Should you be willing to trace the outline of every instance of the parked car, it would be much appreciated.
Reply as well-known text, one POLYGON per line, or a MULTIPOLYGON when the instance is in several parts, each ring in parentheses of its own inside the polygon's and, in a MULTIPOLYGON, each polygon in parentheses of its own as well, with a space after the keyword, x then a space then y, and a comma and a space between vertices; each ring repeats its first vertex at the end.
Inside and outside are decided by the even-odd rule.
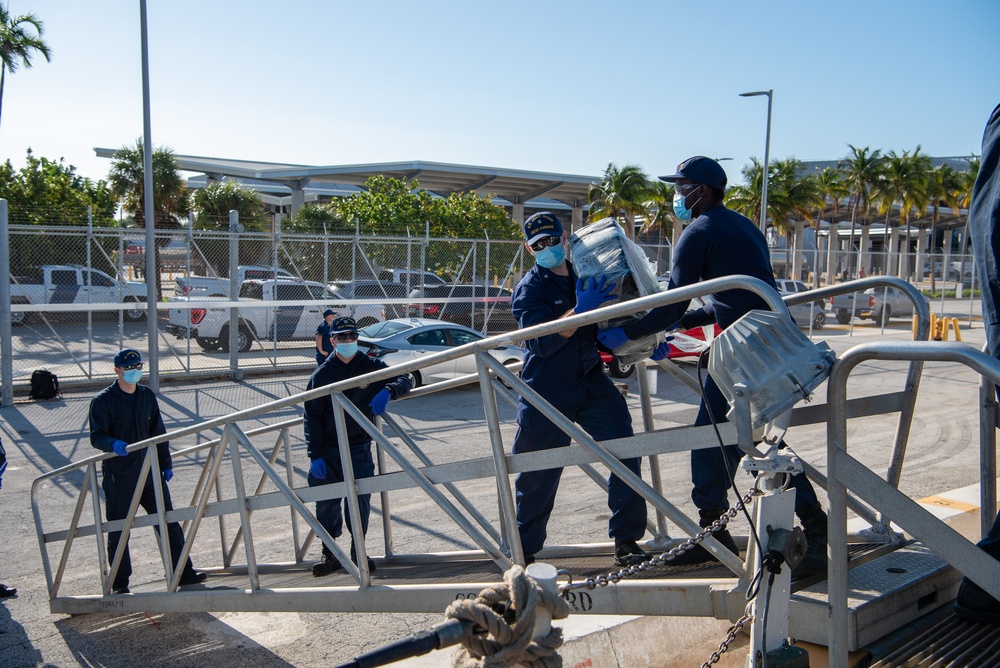
MULTIPOLYGON (((147 287, 145 283, 120 281, 100 271, 77 265, 43 265, 31 269, 27 274, 12 278, 10 288, 10 304, 131 304, 130 308, 123 311, 125 320, 140 321, 146 317, 146 305, 147 287)), ((11 325, 23 324, 30 314, 22 311, 11 312, 11 325)))
MULTIPOLYGON (((824 300, 816 300, 811 303, 790 305, 789 310, 796 324, 801 328, 809 328, 811 321, 813 329, 822 329, 826 323, 826 305, 824 300)), ((812 289, 801 282, 789 279, 776 279, 777 290, 781 296, 806 292, 812 289)))
POLYGON ((874 306, 874 299, 872 295, 868 293, 857 292, 855 293, 834 296, 831 301, 831 310, 835 315, 838 323, 843 324, 850 324, 852 317, 861 318, 865 318, 869 317, 874 306))
MULTIPOLYGON (((176 280, 175 292, 177 296, 190 297, 209 297, 214 296, 229 297, 230 289, 230 281, 228 277, 214 276, 178 276, 176 280)), ((238 274, 238 282, 241 286, 247 280, 285 279, 295 281, 300 280, 288 271, 279 268, 257 265, 241 265, 237 268, 238 274)))
MULTIPOLYGON (((186 239, 171 239, 159 247, 159 259, 161 266, 166 270, 182 271, 190 259, 192 266, 204 267, 204 263, 196 251, 190 249, 186 239)), ((146 242, 145 238, 123 239, 122 261, 123 265, 132 267, 140 273, 144 271, 146 261, 145 246, 146 242)), ((167 241, 158 238, 158 242, 167 241)), ((116 249, 113 256, 117 256, 116 249)))
MULTIPOLYGON (((364 328, 359 331, 359 349, 373 359, 380 359, 390 366, 401 364, 483 339, 484 335, 469 328, 440 320, 421 318, 387 320, 364 328)), ((425 367, 409 374, 414 387, 477 372, 474 356, 470 355, 458 359, 425 367)), ((490 350, 490 354, 505 365, 522 362, 523 352, 518 346, 502 346, 490 350)))
POLYGON ((425 285, 443 285, 449 283, 438 275, 428 271, 421 271, 417 269, 385 269, 380 273, 380 278, 384 280, 407 285, 412 290, 414 286, 425 285))
POLYGON ((360 280, 331 283, 329 287, 338 297, 347 300, 371 300, 371 303, 361 304, 341 304, 337 308, 339 314, 354 317, 360 327, 364 327, 377 321, 403 317, 406 308, 405 304, 384 304, 385 299, 407 299, 410 291, 405 285, 388 281, 360 280))
MULTIPOLYGON (((880 287, 867 289, 864 294, 870 298, 872 306, 869 317, 877 323, 888 324, 890 317, 901 317, 912 318, 914 312, 912 300, 903 292, 892 287, 885 288, 880 287)), ((925 302, 929 302, 925 296, 925 302)))
POLYGON ((518 325, 511 312, 510 304, 512 293, 504 288, 478 285, 445 285, 429 285, 414 289, 409 295, 409 299, 423 299, 423 303, 412 303, 407 306, 407 316, 412 317, 432 318, 460 324, 479 331, 487 326, 490 333, 506 332, 516 329, 518 325))

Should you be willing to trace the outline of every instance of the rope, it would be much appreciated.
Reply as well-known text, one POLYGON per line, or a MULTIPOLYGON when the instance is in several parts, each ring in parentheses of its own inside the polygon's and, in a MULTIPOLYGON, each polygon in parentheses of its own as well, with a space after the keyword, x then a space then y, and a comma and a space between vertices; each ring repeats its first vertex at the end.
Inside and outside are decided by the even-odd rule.
POLYGON ((545 591, 516 564, 504 574, 504 584, 492 586, 482 590, 475 600, 467 599, 453 602, 446 611, 445 618, 467 620, 486 630, 485 634, 471 636, 462 640, 462 646, 453 653, 452 668, 506 668, 518 663, 527 668, 561 668, 562 660, 557 651, 563 641, 561 628, 553 627, 546 636, 532 640, 538 606, 550 612, 553 619, 564 619, 570 614, 568 604, 558 594, 545 591))

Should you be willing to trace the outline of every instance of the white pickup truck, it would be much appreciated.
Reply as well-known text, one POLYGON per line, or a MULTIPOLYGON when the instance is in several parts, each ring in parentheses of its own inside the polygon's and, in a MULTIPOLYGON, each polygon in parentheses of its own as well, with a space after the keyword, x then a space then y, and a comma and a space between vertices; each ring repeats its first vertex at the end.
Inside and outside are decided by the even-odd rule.
MULTIPOLYGON (((284 279, 251 279, 241 283, 237 345, 238 352, 248 352, 256 339, 285 341, 314 340, 317 326, 322 322, 324 309, 335 308, 336 296, 322 283, 284 279), (290 302, 286 305, 253 305, 262 302, 290 302)), ((193 337, 200 347, 206 351, 229 351, 230 307, 220 306, 170 308, 167 332, 181 338, 193 337)), ((228 297, 172 297, 170 302, 227 302, 228 297)))
MULTIPOLYGON (((44 265, 35 268, 25 275, 12 278, 10 288, 12 304, 133 304, 134 306, 123 311, 125 320, 139 321, 147 317, 145 304, 147 292, 145 283, 119 281, 100 271, 77 265, 44 265)), ((23 324, 31 313, 23 311, 12 311, 11 316, 12 325, 23 324)))
MULTIPOLYGON (((212 276, 208 277, 196 276, 180 276, 175 279, 176 285, 175 292, 177 296, 194 297, 208 297, 212 296, 229 297, 230 289, 230 279, 226 277, 212 276)), ((253 279, 264 280, 277 278, 282 279, 299 280, 296 276, 283 269, 266 266, 252 265, 242 265, 237 268, 238 272, 238 282, 241 286, 244 281, 253 279)))

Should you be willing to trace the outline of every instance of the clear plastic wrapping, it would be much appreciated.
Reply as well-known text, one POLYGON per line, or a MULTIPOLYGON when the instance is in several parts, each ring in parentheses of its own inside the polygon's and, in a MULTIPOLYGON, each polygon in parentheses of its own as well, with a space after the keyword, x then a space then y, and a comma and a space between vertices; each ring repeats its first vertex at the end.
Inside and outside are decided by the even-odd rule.
MULTIPOLYGON (((641 248, 628 238, 619 224, 613 218, 606 218, 584 226, 570 237, 571 258, 578 277, 587 280, 604 276, 616 285, 612 293, 616 299, 606 302, 605 306, 656 293, 659 289, 654 267, 641 248)), ((663 339, 662 333, 628 342, 613 352, 624 364, 631 364, 648 357, 663 339)), ((597 324, 600 330, 623 326, 642 317, 647 311, 641 311, 631 316, 603 321, 597 324)))

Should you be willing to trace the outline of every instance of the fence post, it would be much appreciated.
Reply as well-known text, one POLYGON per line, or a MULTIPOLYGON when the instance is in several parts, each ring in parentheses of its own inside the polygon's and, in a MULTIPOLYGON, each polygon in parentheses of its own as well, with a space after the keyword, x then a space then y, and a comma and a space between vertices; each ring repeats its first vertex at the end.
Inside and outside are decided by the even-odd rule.
MULTIPOLYGON (((93 313, 92 309, 88 309, 87 313, 88 347, 88 379, 93 379, 93 313)), ((92 245, 94 241, 93 236, 92 206, 87 206, 87 240, 86 261, 88 270, 92 270, 92 245)), ((92 289, 88 289, 88 305, 92 300, 92 289)), ((87 281, 88 284, 92 283, 92 274, 89 274, 87 281)))
POLYGON ((0 399, 4 407, 13 405, 12 334, 10 299, 10 256, 9 251, 10 245, 8 221, 8 202, 4 199, 0 199, 0 381, 2 381, 2 393, 0 399))
MULTIPOLYGON (((240 287, 238 269, 238 235, 240 228, 238 210, 229 210, 229 276, 230 280, 229 295, 230 301, 238 300, 240 287)), ((230 307, 229 340, 230 371, 234 378, 239 371, 238 362, 239 348, 238 344, 239 322, 239 313, 237 307, 230 307)))

